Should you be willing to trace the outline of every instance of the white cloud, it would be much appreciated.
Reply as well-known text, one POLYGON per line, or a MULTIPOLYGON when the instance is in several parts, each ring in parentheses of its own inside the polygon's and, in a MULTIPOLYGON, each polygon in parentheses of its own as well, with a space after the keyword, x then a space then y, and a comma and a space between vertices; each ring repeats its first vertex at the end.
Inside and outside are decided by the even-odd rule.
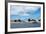
POLYGON ((27 7, 26 6, 25 11, 27 11, 30 12, 28 11, 34 12, 39 9, 39 7, 31 6, 32 7, 27 7))
POLYGON ((14 15, 18 14, 18 13, 23 11, 23 7, 21 6, 12 6, 11 9, 11 14, 14 15))
POLYGON ((19 14, 17 15, 24 16, 28 16, 30 15, 25 13, 23 14, 19 14))
POLYGON ((22 15, 26 16, 29 15, 25 13, 27 12, 31 12, 32 13, 36 11, 39 7, 29 6, 31 7, 27 6, 22 6, 16 5, 18 6, 13 5, 11 8, 11 15, 22 15))

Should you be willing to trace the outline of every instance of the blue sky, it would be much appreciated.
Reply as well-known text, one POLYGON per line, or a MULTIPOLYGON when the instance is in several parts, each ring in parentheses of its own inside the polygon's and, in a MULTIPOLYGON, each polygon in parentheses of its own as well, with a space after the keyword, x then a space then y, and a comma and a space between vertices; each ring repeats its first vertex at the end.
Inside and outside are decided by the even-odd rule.
POLYGON ((11 5, 10 10, 11 19, 16 20, 14 19, 18 19, 25 20, 29 18, 32 19, 39 19, 40 17, 39 16, 41 15, 40 10, 41 12, 41 8, 38 6, 29 6, 17 5, 11 5))

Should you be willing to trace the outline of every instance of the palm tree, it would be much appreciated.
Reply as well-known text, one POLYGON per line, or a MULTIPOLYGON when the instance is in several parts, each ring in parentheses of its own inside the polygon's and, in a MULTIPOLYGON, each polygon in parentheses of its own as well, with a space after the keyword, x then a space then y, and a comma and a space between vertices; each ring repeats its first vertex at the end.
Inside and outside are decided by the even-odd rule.
POLYGON ((14 22, 17 22, 17 20, 14 20, 14 22))
POLYGON ((22 22, 20 21, 22 20, 18 19, 19 22, 22 22))
POLYGON ((41 19, 37 20, 40 21, 40 20, 41 19))
POLYGON ((27 20, 30 22, 30 19, 27 20))

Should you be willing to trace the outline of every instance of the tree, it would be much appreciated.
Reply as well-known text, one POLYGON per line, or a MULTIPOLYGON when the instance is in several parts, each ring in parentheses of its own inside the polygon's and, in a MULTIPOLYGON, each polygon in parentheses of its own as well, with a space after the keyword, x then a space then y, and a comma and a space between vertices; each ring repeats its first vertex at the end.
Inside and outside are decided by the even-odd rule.
POLYGON ((40 20, 41 19, 37 20, 40 21, 40 20))
POLYGON ((19 22, 22 22, 20 21, 22 20, 18 19, 19 22))
POLYGON ((30 19, 27 20, 30 22, 30 19))
POLYGON ((14 22, 17 22, 17 20, 14 20, 14 22))

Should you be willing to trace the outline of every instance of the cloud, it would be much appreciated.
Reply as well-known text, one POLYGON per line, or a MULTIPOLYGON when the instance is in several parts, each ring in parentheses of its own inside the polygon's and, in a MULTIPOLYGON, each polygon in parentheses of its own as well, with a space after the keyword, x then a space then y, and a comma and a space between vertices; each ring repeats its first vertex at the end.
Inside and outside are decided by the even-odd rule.
MULTIPOLYGON (((15 5, 11 6, 11 15, 16 15, 20 12, 27 13, 26 12, 34 13, 39 7, 37 7, 29 6, 31 7, 27 6, 18 6, 20 5, 16 6, 15 5)), ((22 14, 23 13, 21 13, 21 14, 22 14)))
POLYGON ((10 8, 11 12, 10 13, 11 13, 11 15, 17 15, 18 17, 15 16, 15 17, 13 17, 15 20, 16 18, 20 18, 20 19, 34 18, 34 19, 37 19, 37 17, 39 17, 40 16, 40 10, 39 9, 40 7, 37 6, 36 8, 35 6, 20 6, 20 5, 16 6, 15 5, 11 6, 11 9, 10 8), (16 17, 16 18, 15 18, 16 17))
POLYGON ((18 13, 23 11, 23 7, 19 6, 17 6, 13 5, 13 7, 12 5, 10 11, 11 9, 11 15, 17 15, 18 13))

